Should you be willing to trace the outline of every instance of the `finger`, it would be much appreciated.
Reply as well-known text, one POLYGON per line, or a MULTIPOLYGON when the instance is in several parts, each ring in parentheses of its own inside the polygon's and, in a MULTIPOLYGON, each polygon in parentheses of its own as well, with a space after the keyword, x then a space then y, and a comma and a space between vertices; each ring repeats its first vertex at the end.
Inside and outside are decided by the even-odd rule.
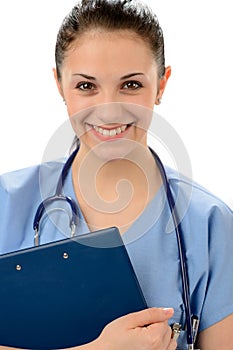
POLYGON ((129 328, 141 327, 146 326, 151 324, 165 321, 169 319, 174 314, 174 310, 171 308, 149 308, 138 312, 132 313, 125 316, 125 321, 129 328))
POLYGON ((166 350, 176 350, 177 348, 177 342, 173 339, 171 339, 168 346, 166 350))
POLYGON ((170 343, 171 343, 172 331, 170 326, 168 324, 166 330, 167 331, 165 331, 163 340, 165 345, 165 348, 169 347, 170 343))
POLYGON ((152 335, 152 336, 156 336, 160 341, 164 348, 167 349, 168 346, 171 340, 172 331, 170 325, 169 327, 168 323, 166 319, 165 321, 152 324, 147 327, 147 330, 148 328, 152 335))

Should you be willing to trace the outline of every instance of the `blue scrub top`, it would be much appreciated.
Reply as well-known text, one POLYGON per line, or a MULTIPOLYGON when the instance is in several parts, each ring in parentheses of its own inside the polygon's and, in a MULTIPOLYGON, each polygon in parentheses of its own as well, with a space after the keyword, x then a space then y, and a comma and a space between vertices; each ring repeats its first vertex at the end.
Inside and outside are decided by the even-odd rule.
MULTIPOLYGON (((224 318, 233 312, 233 212, 229 207, 202 187, 181 176, 174 170, 166 168, 171 188, 176 201, 176 206, 180 216, 188 266, 192 313, 200 317, 200 332, 224 318)), ((185 324, 185 316, 182 295, 182 285, 176 237, 163 187, 161 187, 157 194, 130 228, 123 235, 123 239, 149 307, 173 307, 175 311, 174 317, 168 322, 185 324)), ((63 165, 63 161, 57 161, 5 174, 0 177, 0 254, 33 246, 34 242, 33 222, 36 210, 41 201, 54 194, 58 179, 63 165)), ((41 244, 56 240, 63 239, 70 234, 68 216, 56 203, 48 209, 48 216, 44 216, 41 223, 41 244)), ((70 171, 63 187, 64 194, 75 199, 75 195, 70 171)), ((89 233, 89 229, 79 208, 79 224, 77 230, 77 234, 89 233)), ((178 340, 178 349, 186 349, 186 335, 184 330, 178 340)))

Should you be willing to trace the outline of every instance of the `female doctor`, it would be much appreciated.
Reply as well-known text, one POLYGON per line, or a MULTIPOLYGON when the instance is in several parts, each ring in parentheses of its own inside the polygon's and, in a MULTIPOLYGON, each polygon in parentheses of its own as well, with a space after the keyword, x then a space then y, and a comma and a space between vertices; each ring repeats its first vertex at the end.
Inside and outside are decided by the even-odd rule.
MULTIPOLYGON (((73 8, 62 24, 57 37, 56 50, 56 66, 54 73, 58 89, 67 107, 68 114, 79 144, 79 148, 63 186, 63 193, 77 199, 80 219, 77 234, 117 225, 121 233, 145 296, 149 309, 122 317, 108 324, 96 340, 76 349, 97 350, 138 350, 163 350, 186 349, 186 339, 182 335, 177 342, 171 337, 170 323, 175 322, 185 323, 175 233, 169 226, 170 213, 166 203, 159 169, 147 145, 147 133, 152 117, 154 105, 159 105, 172 70, 165 66, 163 34, 156 17, 146 6, 133 1, 84 0, 73 8)), ((201 350, 232 350, 233 305, 233 213, 225 204, 199 185, 190 181, 171 169, 166 169, 173 195, 180 198, 176 208, 183 213, 181 220, 187 256, 191 307, 200 320, 197 345, 201 350)), ((0 250, 1 254, 28 247, 33 246, 33 218, 40 202, 53 193, 55 184, 62 165, 59 161, 2 175, 0 179, 0 250), (23 197, 24 205, 20 205, 23 197)), ((42 227, 41 243, 64 238, 65 229, 48 218, 43 220, 42 227)))

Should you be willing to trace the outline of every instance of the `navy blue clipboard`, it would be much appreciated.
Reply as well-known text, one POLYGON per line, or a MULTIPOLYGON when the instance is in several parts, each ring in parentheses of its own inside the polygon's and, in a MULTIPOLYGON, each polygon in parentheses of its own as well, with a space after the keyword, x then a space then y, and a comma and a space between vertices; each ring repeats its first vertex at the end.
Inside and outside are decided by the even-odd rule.
POLYGON ((7 254, 0 256, 0 345, 34 349, 60 349, 85 344, 97 338, 106 324, 122 315, 147 308, 142 292, 118 229, 113 227, 83 235, 7 254))

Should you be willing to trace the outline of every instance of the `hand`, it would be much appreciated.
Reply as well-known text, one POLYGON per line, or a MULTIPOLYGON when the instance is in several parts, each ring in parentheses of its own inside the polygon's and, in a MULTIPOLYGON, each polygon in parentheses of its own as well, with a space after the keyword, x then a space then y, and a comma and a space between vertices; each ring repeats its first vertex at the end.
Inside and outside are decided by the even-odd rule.
MULTIPOLYGON (((85 345, 69 348, 69 350, 147 350, 175 350, 177 346, 176 341, 171 338, 171 329, 168 324, 168 320, 174 313, 173 309, 150 308, 121 317, 113 321, 106 326, 99 337, 92 342, 85 345)), ((0 350, 12 350, 14 349, 2 346, 0 346, 0 350)))
POLYGON ((168 324, 168 320, 174 313, 173 309, 148 308, 144 310, 126 315, 113 321, 106 326, 99 337, 96 341, 99 345, 99 349, 116 350, 175 350, 177 346, 176 341, 171 338, 171 329, 168 324))

